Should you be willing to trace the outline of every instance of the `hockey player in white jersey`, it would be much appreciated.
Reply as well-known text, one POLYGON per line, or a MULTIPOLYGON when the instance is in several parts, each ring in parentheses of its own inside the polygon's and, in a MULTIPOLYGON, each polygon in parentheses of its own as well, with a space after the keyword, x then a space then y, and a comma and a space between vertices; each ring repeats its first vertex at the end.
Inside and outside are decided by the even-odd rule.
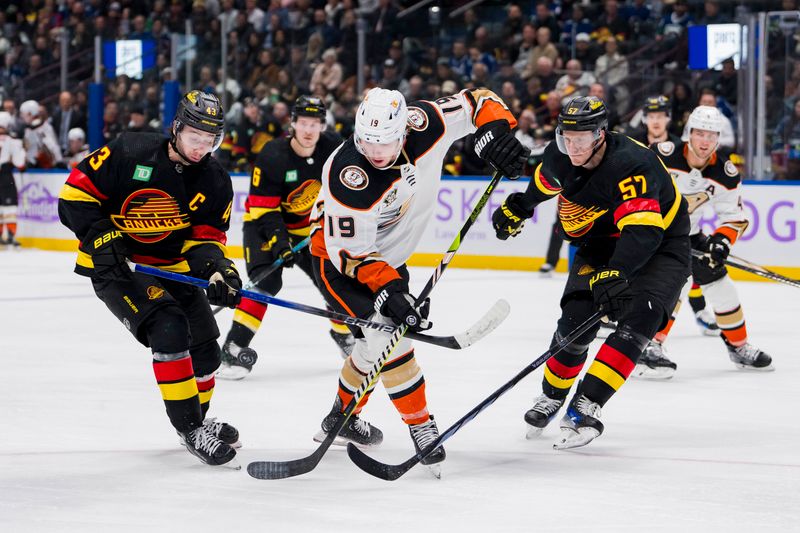
MULTIPOLYGON (((413 332, 429 328, 427 302, 417 308, 409 291, 409 275, 405 263, 414 251, 434 211, 444 157, 454 140, 476 132, 476 153, 510 179, 520 174, 529 152, 516 139, 511 131, 517 122, 499 97, 487 89, 467 90, 434 101, 413 101, 408 107, 401 92, 376 88, 369 91, 357 110, 354 134, 329 157, 322 171, 322 188, 311 216, 313 226, 311 247, 315 275, 328 303, 339 312, 389 324, 406 324, 413 332)), ((428 411, 423 375, 410 340, 403 338, 380 374, 385 389, 408 429, 418 452, 439 437, 437 426, 428 411)), ((388 342, 388 337, 372 330, 355 329, 356 345, 341 369, 335 403, 314 440, 321 441, 333 426, 388 342)), ((382 432, 358 416, 372 391, 368 391, 340 433, 335 444, 377 445, 382 441, 382 432)), ((444 461, 445 449, 439 448, 422 460, 423 465, 444 461)))
MULTIPOLYGON (((693 249, 706 253, 704 258, 692 258, 692 275, 712 307, 731 361, 740 369, 768 371, 773 369, 770 356, 748 342, 748 336, 744 316, 737 292, 724 264, 732 246, 749 225, 742 208, 741 179, 737 168, 730 159, 730 151, 719 146, 719 137, 722 130, 721 114, 715 107, 699 106, 691 114, 687 123, 689 142, 674 143, 669 141, 655 145, 656 150, 673 176, 681 193, 688 201, 691 224, 690 236, 693 249), (710 236, 704 235, 700 227, 702 212, 706 206, 711 206, 717 217, 717 227, 710 236)), ((634 372, 634 376, 652 379, 666 379, 672 377, 678 365, 667 358, 663 346, 680 305, 680 299, 667 326, 657 333, 641 357, 634 372)), ((689 290, 688 283, 683 292, 683 297, 689 290)))

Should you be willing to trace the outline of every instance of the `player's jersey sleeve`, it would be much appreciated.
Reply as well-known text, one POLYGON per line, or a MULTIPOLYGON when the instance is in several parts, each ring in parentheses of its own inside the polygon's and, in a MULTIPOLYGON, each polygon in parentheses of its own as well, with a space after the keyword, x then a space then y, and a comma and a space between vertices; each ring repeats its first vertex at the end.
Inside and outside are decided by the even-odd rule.
POLYGON ((119 150, 116 140, 91 153, 72 170, 60 192, 58 207, 60 220, 67 227, 81 240, 85 238, 92 225, 109 216, 104 211, 103 207, 114 187, 114 170, 119 150))
POLYGON ((724 176, 717 184, 717 190, 713 196, 712 202, 713 208, 717 216, 718 224, 715 232, 724 235, 733 245, 749 225, 742 206, 741 185, 740 175, 737 168, 730 159, 726 157, 725 162, 722 169, 724 176))
POLYGON ((257 224, 265 236, 280 231, 286 231, 281 215, 282 188, 284 173, 284 158, 280 156, 278 144, 284 145, 286 141, 276 140, 267 144, 258 156, 251 172, 249 194, 245 204, 244 222, 251 222, 257 224))
POLYGON ((659 159, 651 152, 642 150, 644 156, 638 164, 630 166, 631 171, 621 173, 619 180, 612 180, 613 188, 611 192, 614 223, 621 232, 613 255, 609 262, 609 266, 623 270, 628 276, 634 275, 650 258, 660 245, 666 228, 671 225, 680 207, 681 197, 671 177, 659 159))
POLYGON ((191 233, 184 241, 181 252, 187 261, 192 272, 206 278, 212 274, 208 267, 215 260, 228 257, 226 232, 228 231, 233 200, 233 191, 230 176, 214 159, 208 163, 208 170, 205 176, 208 192, 207 196, 213 199, 207 206, 201 206, 192 217, 191 233))
POLYGON ((355 165, 336 164, 334 156, 327 160, 323 168, 323 176, 327 176, 328 192, 324 207, 324 220, 319 231, 324 231, 324 244, 331 262, 341 273, 367 285, 374 293, 391 281, 402 277, 384 258, 379 251, 377 244, 377 237, 382 198, 392 186, 370 179, 365 170, 355 165), (362 189, 358 188, 366 181, 366 186, 362 189))
POLYGON ((481 126, 495 120, 506 120, 512 129, 516 127, 517 122, 513 115, 500 97, 489 89, 482 88, 471 90, 467 89, 453 95, 440 98, 432 102, 444 123, 445 131, 444 145, 448 147, 456 140, 476 131, 481 126))

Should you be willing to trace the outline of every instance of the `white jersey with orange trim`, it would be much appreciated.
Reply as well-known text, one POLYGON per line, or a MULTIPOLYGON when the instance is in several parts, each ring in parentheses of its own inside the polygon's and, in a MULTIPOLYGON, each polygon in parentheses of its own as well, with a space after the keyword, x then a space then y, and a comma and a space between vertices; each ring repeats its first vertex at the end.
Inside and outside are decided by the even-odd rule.
POLYGON ((690 166, 687 159, 688 144, 683 142, 677 143, 667 141, 652 146, 664 162, 676 182, 681 194, 687 199, 691 225, 690 236, 700 232, 700 223, 704 205, 710 205, 717 216, 717 226, 715 232, 723 234, 733 244, 749 226, 742 206, 741 179, 738 169, 731 160, 729 150, 720 148, 713 154, 705 167, 697 169, 690 166))
POLYGON ((382 170, 376 169, 356 149, 353 138, 349 139, 330 156, 323 167, 322 189, 311 215, 313 227, 312 254, 318 257, 329 258, 340 272, 365 284, 375 291, 399 275, 395 269, 404 264, 415 250, 434 210, 445 155, 453 142, 475 131, 480 125, 499 119, 507 119, 513 129, 517 123, 500 98, 489 90, 464 90, 434 102, 424 101, 411 102, 408 108, 408 131, 402 152, 393 167, 382 170))

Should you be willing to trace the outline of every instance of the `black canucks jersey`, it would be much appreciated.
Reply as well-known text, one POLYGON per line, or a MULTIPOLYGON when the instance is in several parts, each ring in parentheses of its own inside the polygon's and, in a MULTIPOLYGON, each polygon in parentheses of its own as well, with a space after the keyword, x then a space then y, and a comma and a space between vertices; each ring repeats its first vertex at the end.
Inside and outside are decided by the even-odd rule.
MULTIPOLYGON (((228 228, 233 196, 230 176, 215 159, 208 157, 200 164, 185 166, 169 160, 167 148, 169 140, 160 134, 144 133, 123 133, 116 140, 93 152, 73 169, 59 195, 59 213, 62 223, 73 231, 82 241, 96 222, 110 219, 114 227, 123 232, 125 245, 133 261, 179 272, 191 272, 204 267, 207 261, 227 256, 225 232, 228 228)), ((79 249, 76 273, 91 276, 93 267, 91 256, 79 249)))
POLYGON ((606 151, 599 165, 593 169, 572 166, 568 156, 560 152, 554 142, 545 149, 542 162, 536 169, 523 200, 530 208, 552 197, 558 196, 558 216, 566 237, 577 245, 602 246, 606 243, 615 249, 608 266, 622 269, 631 277, 645 264, 665 238, 688 235, 689 227, 686 204, 667 170, 657 156, 645 146, 623 135, 611 132, 606 135, 606 151))
POLYGON ((290 138, 282 138, 270 141, 258 155, 251 176, 250 191, 246 204, 245 225, 263 226, 264 235, 281 228, 281 223, 290 234, 304 236, 309 235, 309 215, 319 192, 322 167, 328 157, 342 141, 337 135, 332 133, 323 133, 320 137, 315 149, 310 157, 301 157, 290 147, 290 138))

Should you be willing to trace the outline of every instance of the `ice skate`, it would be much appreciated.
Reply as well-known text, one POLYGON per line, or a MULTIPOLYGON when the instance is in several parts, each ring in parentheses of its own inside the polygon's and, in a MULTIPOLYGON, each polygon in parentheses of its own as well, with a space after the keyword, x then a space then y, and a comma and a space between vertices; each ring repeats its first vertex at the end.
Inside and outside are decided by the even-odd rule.
POLYGON ((763 371, 774 371, 772 364, 772 358, 767 354, 753 345, 746 343, 740 346, 733 346, 722 334, 721 337, 725 343, 731 360, 737 368, 744 370, 763 371))
MULTIPOLYGON (((425 449, 438 439, 440 435, 436 424, 432 415, 431 415, 428 421, 417 424, 409 425, 409 431, 417 453, 425 449)), ((440 463, 444 461, 446 457, 445 449, 440 445, 432 452, 419 462, 427 466, 430 471, 437 479, 441 479, 441 467, 440 463)))
POLYGON ((524 418, 527 425, 526 439, 532 439, 540 436, 543 430, 556 415, 565 402, 565 399, 554 399, 543 394, 536 398, 535 402, 532 408, 525 413, 524 418))
POLYGON ((604 427, 600 421, 601 409, 599 405, 593 402, 583 395, 576 395, 570 403, 564 416, 561 421, 561 435, 559 439, 553 446, 557 450, 574 448, 586 445, 603 433, 604 427))
POLYGON ((329 332, 331 337, 338 347, 339 348, 342 359, 347 359, 352 353, 355 343, 355 339, 351 333, 340 333, 331 328, 329 332))
POLYGON ((214 435, 210 426, 205 424, 189 432, 179 433, 182 443, 188 451, 197 457, 204 463, 214 466, 224 466, 237 470, 242 468, 235 459, 236 451, 228 444, 224 442, 214 435))
POLYGON ((227 423, 218 421, 214 418, 208 418, 203 421, 203 426, 207 428, 215 437, 234 448, 239 448, 242 446, 239 440, 239 432, 235 427, 227 423))
POLYGON ((258 358, 257 353, 251 347, 240 347, 232 341, 227 341, 222 348, 222 361, 215 377, 226 380, 240 380, 247 376, 251 371, 258 358))
MULTIPOLYGON (((352 414, 339 432, 336 438, 333 442, 334 445, 345 446, 351 442, 355 445, 364 448, 379 445, 383 439, 383 434, 379 429, 362 419, 356 414, 352 414)), ((322 442, 333 428, 342 414, 341 410, 342 404, 338 396, 330 412, 323 420, 321 424, 321 429, 314 437, 315 442, 322 442)))
POLYGON ((678 365, 667 358, 665 349, 662 344, 651 340, 639 358, 632 374, 634 376, 641 379, 659 380, 663 380, 672 378, 678 365))
POLYGON ((554 266, 548 263, 544 263, 540 268, 538 272, 541 278, 552 278, 554 270, 554 266))
POLYGON ((716 319, 713 313, 707 309, 703 309, 695 313, 695 320, 702 334, 708 336, 716 336, 720 334, 719 328, 716 322, 716 319))

